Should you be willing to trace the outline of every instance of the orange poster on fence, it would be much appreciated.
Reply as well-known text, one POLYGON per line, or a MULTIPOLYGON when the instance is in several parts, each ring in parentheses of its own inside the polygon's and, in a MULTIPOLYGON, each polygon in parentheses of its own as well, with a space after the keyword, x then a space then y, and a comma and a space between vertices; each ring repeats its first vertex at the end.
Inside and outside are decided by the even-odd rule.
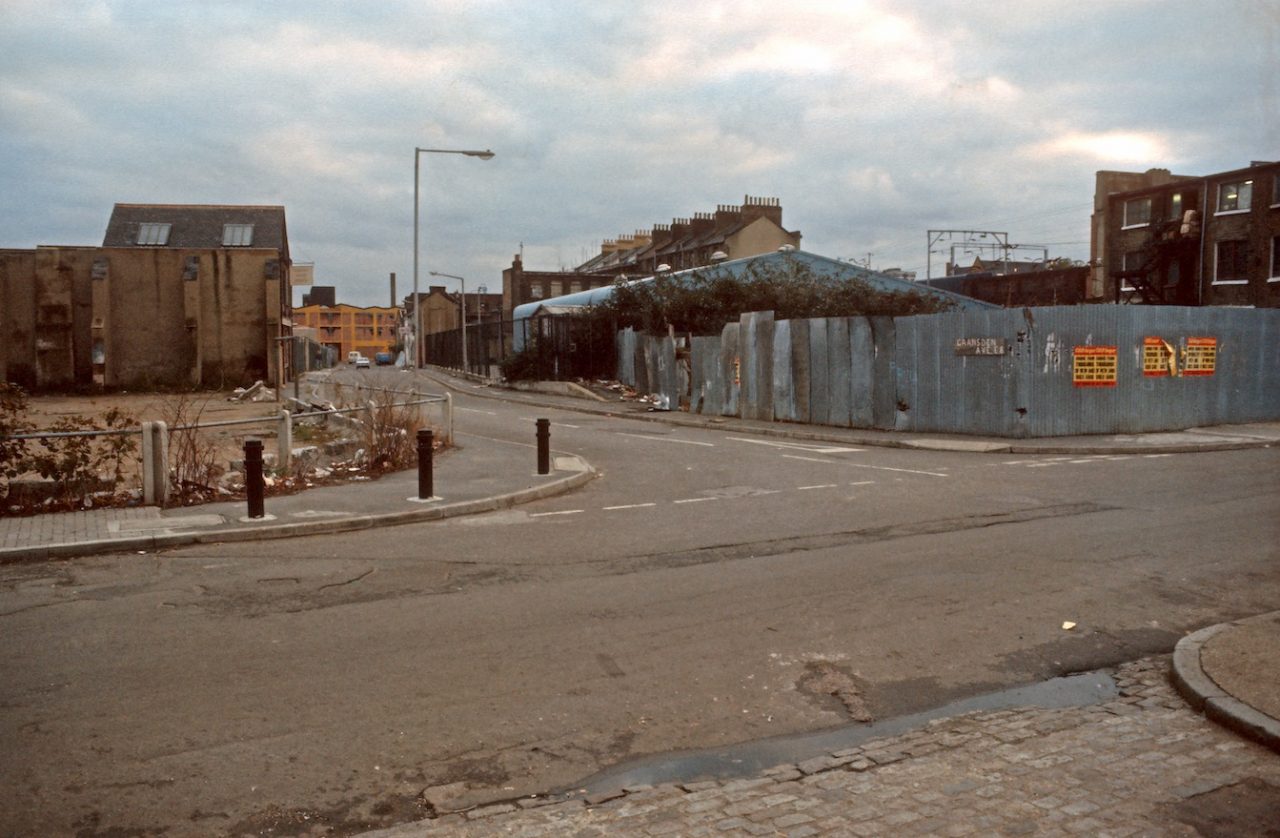
POLYGON ((1209 376, 1215 374, 1216 368, 1217 340, 1212 337, 1189 337, 1186 342, 1186 346, 1183 352, 1183 376, 1209 376))
POLYGON ((1147 336, 1143 342, 1142 367, 1143 375, 1147 377, 1165 377, 1177 374, 1174 350, 1172 346, 1161 338, 1147 336))
POLYGON ((1115 387, 1117 383, 1118 357, 1117 346, 1075 346, 1073 352, 1072 380, 1076 387, 1115 387))

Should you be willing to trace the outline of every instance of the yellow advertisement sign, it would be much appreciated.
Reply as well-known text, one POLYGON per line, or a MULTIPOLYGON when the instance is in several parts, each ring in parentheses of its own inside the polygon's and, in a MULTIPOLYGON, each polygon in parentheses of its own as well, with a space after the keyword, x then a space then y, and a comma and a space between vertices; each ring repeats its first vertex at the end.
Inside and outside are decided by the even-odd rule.
POLYGON ((1149 337, 1144 337, 1142 359, 1142 372, 1145 377, 1165 377, 1178 375, 1176 356, 1173 346, 1159 337, 1149 337))
POLYGON ((1115 387, 1117 383, 1118 357, 1117 346, 1075 346, 1073 352, 1072 381, 1076 387, 1115 387))
POLYGON ((1183 376, 1207 376, 1214 375, 1216 368, 1217 342, 1214 337, 1188 337, 1183 352, 1183 376))

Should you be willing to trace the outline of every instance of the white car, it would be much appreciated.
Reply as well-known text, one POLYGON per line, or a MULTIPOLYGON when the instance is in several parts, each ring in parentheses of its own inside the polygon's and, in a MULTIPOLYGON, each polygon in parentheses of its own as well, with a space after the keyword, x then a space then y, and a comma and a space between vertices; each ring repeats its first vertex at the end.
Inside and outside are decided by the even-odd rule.
POLYGON ((371 365, 370 360, 361 354, 354 359, 354 364, 357 369, 369 369, 371 365))

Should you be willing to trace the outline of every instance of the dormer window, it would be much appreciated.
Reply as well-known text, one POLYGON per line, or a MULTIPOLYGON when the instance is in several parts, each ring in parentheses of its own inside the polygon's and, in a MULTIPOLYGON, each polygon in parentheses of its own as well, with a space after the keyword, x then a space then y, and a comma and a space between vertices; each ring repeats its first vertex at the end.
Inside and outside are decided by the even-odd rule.
POLYGON ((224 224, 222 244, 225 247, 247 247, 252 245, 254 224, 224 224))
POLYGON ((155 223, 147 222, 140 225, 136 244, 140 246, 163 246, 167 244, 172 224, 166 223, 155 223))

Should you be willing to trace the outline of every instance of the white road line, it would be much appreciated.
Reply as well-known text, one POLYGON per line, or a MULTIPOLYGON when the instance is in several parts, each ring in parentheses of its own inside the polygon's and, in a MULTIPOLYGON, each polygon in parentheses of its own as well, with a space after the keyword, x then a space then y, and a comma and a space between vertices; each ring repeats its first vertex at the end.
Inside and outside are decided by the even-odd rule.
POLYGON ((714 444, 668 437, 622 432, 618 432, 616 435, 656 441, 710 447, 715 447, 714 444))
POLYGON ((1039 462, 1035 463, 1031 463, 1026 466, 1029 468, 1034 468, 1056 466, 1062 464, 1059 462, 1039 462))
POLYGON ((653 507, 657 504, 649 501, 649 503, 644 503, 612 506, 604 507, 603 511, 609 511, 653 507))
POLYGON ((715 497, 702 497, 698 498, 691 498, 674 500, 673 504, 683 504, 714 501, 719 499, 715 497))
POLYGON ((573 510, 568 510, 538 513, 531 513, 528 517, 532 518, 543 517, 569 515, 578 514, 583 512, 583 509, 575 509, 573 510))
POLYGON ((467 412, 478 413, 491 416, 497 416, 496 412, 492 411, 477 409, 462 407, 455 407, 454 409, 461 412, 467 412))
POLYGON ((797 487, 797 491, 802 491, 819 489, 836 488, 838 484, 821 484, 815 485, 797 487))
POLYGON ((917 470, 878 466, 840 461, 811 458, 793 455, 781 455, 785 458, 829 464, 896 472, 916 474, 944 478, 950 476, 946 474, 917 470))
POLYGON ((875 481, 860 481, 856 482, 852 482, 848 485, 853 486, 874 485, 875 481))
MULTIPOLYGON (((549 424, 554 427, 561 427, 573 429, 580 429, 581 426, 555 421, 553 421, 549 424)), ((527 421, 531 422, 536 421, 534 417, 519 417, 519 421, 527 421)))
POLYGON ((1170 457, 1174 455, 1167 453, 1162 453, 1160 454, 1152 454, 1142 455, 1143 457, 1148 458, 1159 458, 1170 457))
POLYGON ((727 437, 728 440, 783 449, 800 450, 815 453, 854 453, 866 450, 859 448, 841 447, 810 443, 784 442, 773 440, 764 440, 744 438, 727 437))
POLYGON ((1076 459, 1068 461, 1073 464, 1081 464, 1097 462, 1099 459, 1091 458, 1086 459, 1076 459))

